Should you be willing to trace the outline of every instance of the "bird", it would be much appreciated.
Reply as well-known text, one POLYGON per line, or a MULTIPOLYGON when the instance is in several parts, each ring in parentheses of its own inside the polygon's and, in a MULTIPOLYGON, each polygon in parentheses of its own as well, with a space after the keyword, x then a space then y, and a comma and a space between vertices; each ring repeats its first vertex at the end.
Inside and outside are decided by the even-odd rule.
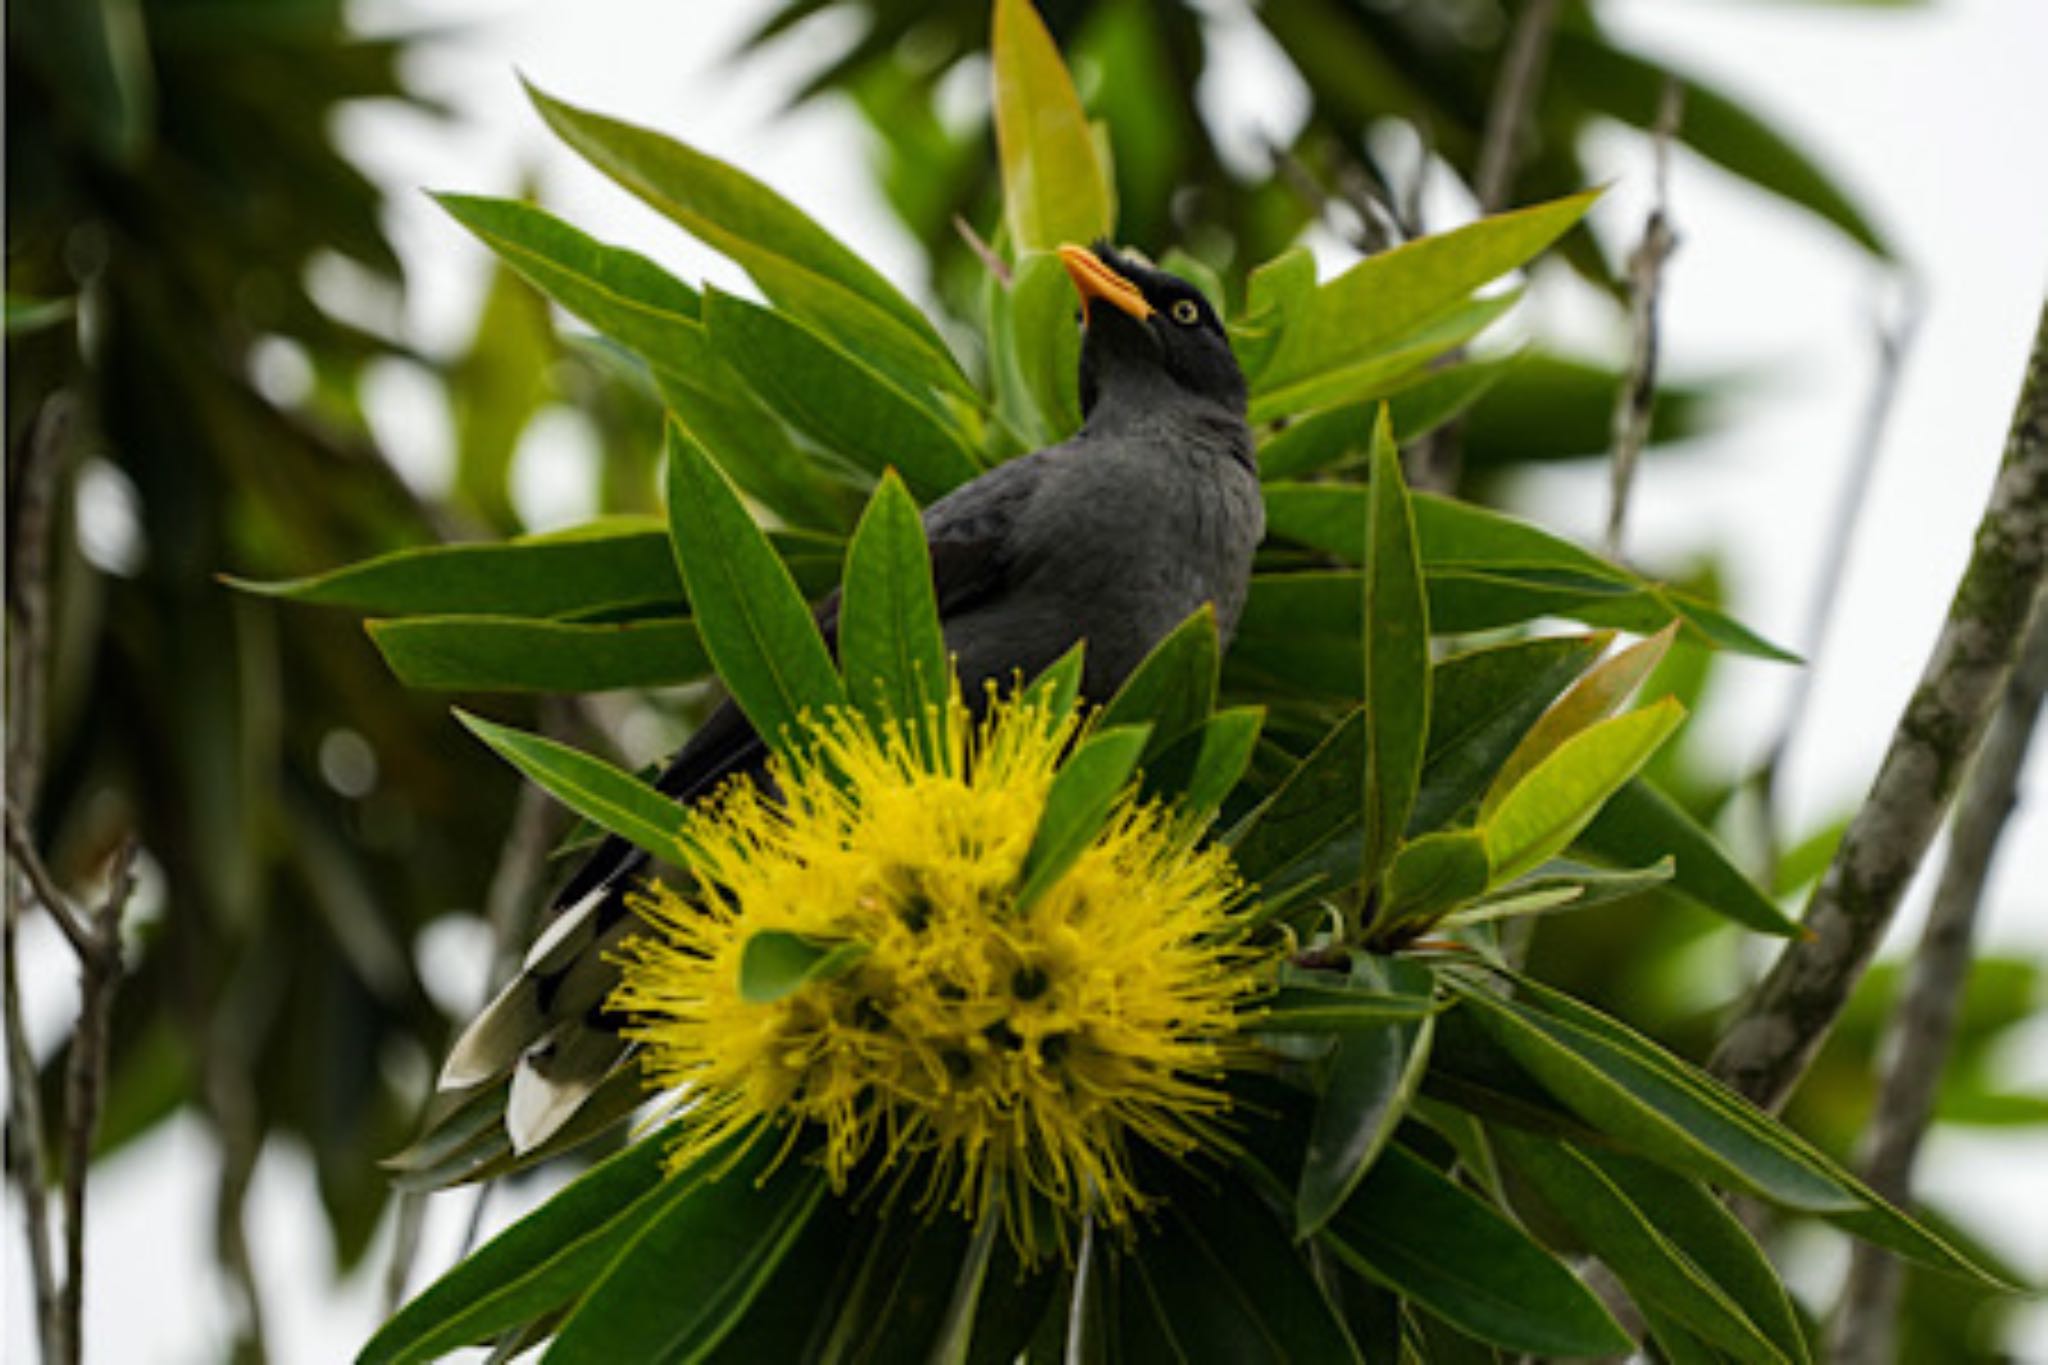
MULTIPOLYGON (((1226 644, 1241 613, 1265 520, 1243 374, 1215 308, 1195 285, 1102 242, 1056 248, 1078 297, 1080 430, 1072 437, 1001 464, 936 500, 922 514, 943 636, 966 698, 1039 672, 1085 641, 1080 696, 1098 705, 1111 696, 1156 644, 1206 603, 1226 644)), ((451 1097, 510 1079, 503 1124, 513 1153, 528 1152, 558 1132, 629 1051, 604 1003, 618 975, 611 950, 640 927, 625 900, 649 862, 646 853, 614 835, 595 849, 552 899, 550 919, 513 977, 456 1040, 439 1075, 438 1090, 451 1097)), ((656 788, 686 806, 734 779, 761 773, 769 750, 741 710, 728 700, 696 731, 656 778, 656 788)), ((821 632, 836 652, 837 592, 814 607, 821 632)))

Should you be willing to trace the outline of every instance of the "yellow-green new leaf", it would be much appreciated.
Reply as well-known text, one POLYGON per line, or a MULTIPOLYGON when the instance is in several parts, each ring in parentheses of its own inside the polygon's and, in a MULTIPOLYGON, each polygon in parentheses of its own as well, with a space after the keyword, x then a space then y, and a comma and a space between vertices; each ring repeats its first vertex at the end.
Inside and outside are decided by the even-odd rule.
POLYGON ((1110 233, 1114 219, 1112 198, 1081 101, 1051 36, 1030 0, 995 0, 991 39, 996 129, 1008 226, 1016 250, 1050 250, 1065 242, 1086 243, 1110 233))
POLYGON ((1364 579, 1364 686, 1367 720, 1367 749, 1364 785, 1363 878, 1369 886, 1391 858, 1407 826, 1419 785, 1429 721, 1430 692, 1429 615, 1416 539, 1415 524, 1391 431, 1383 409, 1374 437, 1373 468, 1367 511, 1369 530, 1364 579))
POLYGON ((1480 827, 1493 868, 1494 884, 1510 881, 1530 871, 1564 849, 1591 820, 1607 797, 1634 775, 1683 720, 1684 707, 1668 696, 1647 708, 1596 724, 1567 740, 1539 764, 1499 802, 1491 817, 1480 827))
POLYGON ((952 673, 936 607, 930 558, 917 507, 893 470, 884 476, 850 545, 840 617, 840 661, 849 696, 879 726, 893 719, 909 734, 927 735, 926 717, 937 718, 946 701, 952 673))

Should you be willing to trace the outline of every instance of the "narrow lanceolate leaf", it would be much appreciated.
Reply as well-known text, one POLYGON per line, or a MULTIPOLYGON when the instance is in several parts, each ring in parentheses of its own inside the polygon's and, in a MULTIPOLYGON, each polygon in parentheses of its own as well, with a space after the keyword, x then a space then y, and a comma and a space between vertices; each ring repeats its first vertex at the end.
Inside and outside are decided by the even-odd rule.
POLYGON ((403 1365, 432 1360, 549 1313, 574 1298, 604 1266, 636 1225, 628 1213, 662 1184, 667 1132, 652 1135, 590 1169, 552 1198, 489 1241, 405 1305, 359 1352, 356 1365, 403 1365))
MULTIPOLYGON (((1274 434, 1261 445, 1258 456, 1259 475, 1266 481, 1288 480, 1367 457, 1379 404, 1355 401, 1304 417, 1274 434)), ((1519 357, 1513 356, 1501 360, 1471 361, 1429 370, 1425 376, 1407 381, 1387 395, 1386 404, 1397 439, 1410 443, 1467 409, 1496 384, 1519 357)))
POLYGON ((1078 367, 1081 342, 1080 330, 1075 324, 1076 300, 1071 280, 1057 256, 1048 252, 1027 252, 1018 261, 1008 290, 1010 342, 1016 373, 1033 408, 1046 443, 1066 438, 1078 430, 1081 420, 1078 386, 1078 367))
POLYGON ((1736 865, 1716 839, 1670 798, 1642 778, 1635 778, 1616 791, 1577 838, 1577 848, 1605 862, 1628 863, 1666 855, 1676 860, 1672 889, 1700 906, 1754 930, 1787 937, 1799 935, 1800 927, 1736 865))
POLYGON ((588 625, 479 616, 427 616, 366 622, 366 629, 395 676, 407 687, 442 691, 578 692, 679 685, 703 678, 711 668, 694 623, 680 619, 588 625))
MULTIPOLYGON (((794 1160, 763 1180, 766 1158, 750 1153, 735 1169, 681 1190, 673 1201, 653 1215, 575 1307, 543 1358, 550 1365, 610 1365, 619 1361, 701 1359, 737 1324, 803 1231, 825 1191, 823 1173, 794 1160)), ((771 1155, 780 1144, 764 1140, 755 1146, 771 1155)))
POLYGON ((706 649, 742 710, 771 744, 781 748, 793 740, 804 714, 845 703, 845 692, 811 613, 786 569, 724 475, 688 435, 671 422, 668 435, 668 511, 677 560, 688 589, 706 649))
POLYGON ((1592 1039, 1605 1046, 1609 1058, 1621 1058, 1638 1070, 1646 1086, 1659 1081, 1752 1142, 1769 1147, 1779 1161, 1798 1167, 1802 1178, 1789 1194, 1797 1195, 1801 1188, 1825 1192, 1806 1205, 1791 1197, 1766 1194, 1789 1207, 1805 1208, 1843 1229, 1912 1260, 2001 1289, 2013 1288, 1998 1276, 1962 1254, 1891 1205, 1806 1140, 1764 1114, 1695 1067, 1675 1057, 1620 1023, 1563 993, 1517 975, 1516 988, 1551 1022, 1574 1029, 1579 1040, 1592 1039))
POLYGON ((1528 878, 1479 899, 1445 919, 1446 926, 1460 926, 1559 910, 1578 910, 1633 896, 1668 884, 1673 874, 1675 862, 1669 856, 1645 868, 1600 871, 1554 862, 1549 867, 1571 869, 1528 878))
POLYGON ((244 591, 384 616, 425 614, 549 617, 608 608, 658 606, 681 612, 685 600, 667 539, 658 526, 635 523, 583 535, 429 547, 399 551, 311 577, 266 583, 232 578, 226 581, 244 591))
POLYGON ((996 127, 1007 223, 1017 250, 1049 250, 1065 242, 1087 243, 1111 233, 1114 217, 1108 181, 1098 160, 1088 119, 1054 42, 1030 0, 996 0, 990 37, 996 127))
POLYGON ((1060 879, 1093 839, 1130 780, 1151 733, 1148 725, 1135 725, 1097 731, 1084 741, 1061 766, 1048 792, 1038 828, 1022 869, 1015 913, 1022 913, 1060 879))
POLYGON ((1571 737, 1614 712, 1630 696, 1662 658, 1678 631, 1675 621, 1655 635, 1636 643, 1590 669, 1535 723, 1500 768, 1480 802, 1479 821, 1484 823, 1519 781, 1571 737))
POLYGON ((1149 759, 1208 719, 1216 694, 1219 647, 1213 606, 1205 604, 1152 649, 1111 700, 1099 723, 1105 727, 1142 723, 1151 725, 1153 737, 1143 758, 1149 759))
POLYGON ((1634 1344, 1594 1296, 1568 1269, 1508 1220, 1397 1143, 1387 1147, 1322 1234, 1326 1245, 1348 1264, 1477 1339, 1511 1351, 1566 1357, 1610 1355, 1630 1350, 1634 1344))
POLYGON ((1521 298, 1520 290, 1512 290, 1461 302, 1414 330, 1385 341, 1379 349, 1353 357, 1343 364, 1287 383, 1257 385, 1249 402, 1249 418, 1256 423, 1345 403, 1387 397, 1426 376, 1432 363, 1470 341, 1514 308, 1521 298))
POLYGON ((938 617, 928 548, 915 502, 893 472, 886 475, 869 505, 849 549, 839 628, 840 663, 849 697, 879 725, 893 718, 909 735, 924 736, 946 702, 952 675, 938 617))
POLYGON ((784 998, 812 980, 829 980, 854 966, 872 950, 868 944, 844 940, 824 940, 779 930, 763 930, 752 935, 743 947, 739 967, 739 990, 742 998, 752 1004, 768 1004, 784 998))
POLYGON ((1159 797, 1176 801, 1183 811, 1204 818, 1217 810, 1242 778, 1251 759, 1266 716, 1262 707, 1241 707, 1219 712, 1145 763, 1141 799, 1159 797))
POLYGON ((1340 369, 1403 334, 1423 326, 1462 303, 1475 289, 1529 261, 1581 218, 1599 192, 1587 192, 1480 221, 1454 231, 1421 239, 1367 258, 1315 290, 1291 320, 1259 378, 1260 387, 1274 390, 1320 372, 1340 369))
POLYGON ((1496 1148, 1549 1207, 1616 1275, 1640 1306, 1675 1320, 1699 1338, 1740 1361, 1761 1365, 1789 1365, 1796 1357, 1793 1343, 1775 1343, 1717 1284, 1660 1231, 1650 1212, 1638 1206, 1591 1161, 1572 1147, 1503 1127, 1494 1132, 1496 1148))
MULTIPOLYGON (((1433 1016, 1341 1032, 1326 1066, 1316 1112, 1310 1127, 1294 1208, 1295 1237, 1313 1237, 1353 1192, 1404 1115, 1426 1067, 1433 1033, 1433 1016)), ((1367 955, 1359 957, 1352 978, 1365 986, 1431 1000, 1434 990, 1434 977, 1422 964, 1367 955)))
POLYGON ((1230 835, 1235 863, 1246 878, 1259 884, 1269 894, 1318 871, 1313 860, 1358 828, 1360 785, 1365 766, 1366 722, 1363 710, 1350 714, 1307 756, 1267 802, 1245 819, 1230 835))
POLYGON ((668 797, 637 778, 593 756, 566 745, 457 711, 457 718, 504 759, 575 812, 666 861, 685 868, 691 863, 691 850, 682 832, 682 813, 668 797))
POLYGON ((1497 883, 1509 881, 1531 870, 1564 849, 1590 821, 1603 801, 1640 769, 1683 720, 1683 706, 1669 696, 1646 708, 1596 724, 1567 740, 1537 766, 1501 800, 1482 829, 1497 883))
POLYGON ((660 134, 565 104, 529 87, 529 93, 548 125, 586 160, 700 239, 746 268, 769 297, 794 309, 803 294, 837 298, 847 311, 879 314, 883 323, 932 355, 945 368, 954 368, 949 353, 928 319, 876 270, 787 200, 732 166, 660 134))
POLYGON ((1370 535, 1364 579, 1365 677, 1367 744, 1363 815, 1364 845, 1362 877, 1369 886, 1389 862, 1407 826, 1420 778, 1427 735, 1430 692, 1429 619, 1415 537, 1414 521, 1391 432, 1383 410, 1375 436, 1369 508, 1370 535))
POLYGON ((1426 994, 1394 991, 1321 972, 1288 972, 1272 994, 1260 999, 1258 1012, 1248 1019, 1245 1029, 1256 1034, 1337 1033, 1417 1022, 1434 1014, 1440 1007, 1426 994), (1326 982, 1311 981, 1311 977, 1329 978, 1326 982))
POLYGON ((712 289, 705 297, 705 317, 714 348, 770 407, 814 440, 876 476, 893 465, 922 499, 933 500, 974 477, 980 470, 958 431, 847 349, 792 318, 712 289))

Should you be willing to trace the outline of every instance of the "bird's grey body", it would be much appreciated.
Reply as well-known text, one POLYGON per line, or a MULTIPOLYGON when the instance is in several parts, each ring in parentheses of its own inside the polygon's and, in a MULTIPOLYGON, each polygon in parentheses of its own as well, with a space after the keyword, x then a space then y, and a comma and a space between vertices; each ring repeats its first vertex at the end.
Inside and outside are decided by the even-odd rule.
MULTIPOLYGON (((970 705, 990 679, 1001 685, 1034 675, 1084 641, 1083 697, 1106 701, 1157 643, 1205 604, 1213 604, 1220 635, 1227 641, 1241 612, 1264 517, 1240 375, 1219 321, 1189 285, 1098 248, 1093 260, 1078 249, 1062 249, 1085 301, 1115 304, 1090 311, 1081 374, 1084 427, 1068 440, 1005 463, 931 504, 923 518, 944 634, 970 705)), ((624 899, 646 863, 645 855, 615 837, 604 842, 556 897, 556 914, 516 977, 458 1040, 442 1071, 443 1090, 462 1090, 512 1077, 505 1127, 516 1150, 536 1146, 571 1116, 626 1051, 603 1004, 616 977, 609 950, 637 928, 624 899)), ((710 718, 656 781, 663 791, 686 803, 765 763, 766 748, 738 709, 728 702, 710 718)), ((818 605, 819 628, 836 648, 837 594, 818 605)))

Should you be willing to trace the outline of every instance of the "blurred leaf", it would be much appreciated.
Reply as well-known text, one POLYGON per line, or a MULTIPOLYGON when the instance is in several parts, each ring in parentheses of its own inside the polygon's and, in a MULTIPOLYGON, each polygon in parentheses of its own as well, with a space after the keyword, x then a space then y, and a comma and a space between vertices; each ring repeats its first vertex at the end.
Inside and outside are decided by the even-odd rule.
MULTIPOLYGON (((1314 1236, 1348 1199, 1400 1122, 1426 1068, 1433 1032, 1432 1016, 1411 1021, 1343 1030, 1328 1061, 1314 1117, 1309 1129, 1294 1205, 1294 1235, 1298 1240, 1314 1236)), ((1356 959, 1352 978, 1370 987, 1432 1000, 1434 976, 1420 964, 1365 955, 1356 959)))
POLYGON ((526 428, 553 394, 551 373, 556 347, 545 303, 508 269, 493 270, 468 350, 454 363, 447 376, 448 397, 454 420, 456 454, 455 493, 486 522, 502 530, 516 527, 520 521, 511 501, 511 466, 526 428))
MULTIPOLYGON (((1603 457, 1611 446, 1614 399, 1625 379, 1619 371, 1535 350, 1501 363, 1487 394, 1466 413, 1463 445, 1467 469, 1479 472, 1514 469, 1536 462, 1603 457)), ((1658 387, 1650 435, 1651 448, 1697 434, 1706 426, 1717 387, 1662 381, 1658 387)))
POLYGON ((1064 243, 1088 244, 1111 233, 1115 222, 1109 187, 1097 159, 1088 121, 1059 52, 1030 0, 995 0, 990 36, 995 126, 1003 181, 1006 220, 1016 249, 1048 251, 1064 243))
POLYGON ((1402 844, 1386 875, 1375 929, 1430 921, 1487 890, 1492 874, 1486 841, 1477 830, 1456 830, 1430 833, 1402 844))
POLYGON ((1589 669, 1538 719, 1495 774, 1479 804, 1478 819, 1483 825, 1520 781, 1565 742, 1612 713, 1627 700, 1665 653, 1678 629, 1675 622, 1656 635, 1637 642, 1589 669))
POLYGON ((371 620, 365 625, 392 672, 407 687, 445 691, 574 693, 678 685, 704 678, 711 668, 694 622, 682 619, 590 625, 476 616, 421 616, 394 620, 371 620))
POLYGON ((76 300, 71 298, 31 298, 7 292, 4 302, 4 332, 10 338, 27 335, 72 319, 76 310, 76 300))
POLYGON ((1562 1356, 1607 1355, 1631 1349, 1629 1338, 1581 1282, 1511 1222, 1396 1143, 1387 1147, 1322 1236, 1343 1261, 1477 1338, 1513 1351, 1562 1356))
POLYGON ((1367 886, 1375 882, 1392 856, 1408 823, 1420 777, 1429 722, 1430 678, 1430 623, 1417 550, 1415 524, 1392 435, 1383 409, 1375 432, 1372 476, 1367 507, 1369 536, 1363 581, 1364 665, 1367 730, 1362 819, 1364 848, 1362 876, 1367 886))
POLYGON ((1008 291, 1010 343, 1018 375, 1034 407, 1047 443, 1068 437, 1081 427, 1078 375, 1082 330, 1074 324, 1077 301, 1072 282, 1058 257, 1048 252, 1027 252, 1018 259, 1008 291))
POLYGON ((786 997, 813 980, 828 980, 852 968, 873 949, 871 945, 847 941, 827 941, 786 931, 762 929, 750 935, 742 948, 738 976, 740 997, 749 1004, 770 1004, 786 997))
POLYGON ((596 757, 537 735, 524 733, 457 710, 456 718, 514 767, 574 811, 662 859, 682 868, 694 864, 680 809, 665 794, 596 757))
POLYGON ((676 554, 708 653, 736 700, 760 734, 780 752, 799 739, 803 715, 846 703, 845 692, 809 609, 783 565, 725 477, 688 435, 671 423, 668 442, 670 527, 676 554))
POLYGON ((1802 930, 1739 869, 1711 835, 1673 801, 1644 780, 1634 778, 1615 791, 1576 838, 1577 847, 1604 861, 1629 865, 1669 855, 1677 860, 1672 888, 1704 908, 1754 930, 1788 937, 1798 935, 1802 930))
POLYGON ((928 727, 938 725, 951 694, 952 671, 937 612, 930 557, 917 507, 893 471, 880 482, 850 546, 839 620, 840 665, 849 697, 866 713, 879 732, 893 720, 932 763, 939 759, 935 746, 927 746, 928 727))
POLYGON ((1592 725, 1562 743, 1501 799, 1481 827, 1496 882, 1510 881, 1562 851, 1589 822, 1603 802, 1643 764, 1683 720, 1684 712, 1675 700, 1667 698, 1641 710, 1592 725))
POLYGON ((1150 737, 1151 726, 1142 724, 1098 729, 1087 737, 1060 766, 1048 791, 1036 833, 1019 875, 1020 884, 1013 904, 1015 913, 1021 914, 1054 886, 1086 849, 1121 796, 1150 737))
POLYGON ((974 477, 980 469, 957 432, 859 358, 794 319, 713 289, 705 295, 705 321, 717 351, 775 411, 821 444, 877 477, 890 466, 899 469, 919 498, 933 500, 974 477))

